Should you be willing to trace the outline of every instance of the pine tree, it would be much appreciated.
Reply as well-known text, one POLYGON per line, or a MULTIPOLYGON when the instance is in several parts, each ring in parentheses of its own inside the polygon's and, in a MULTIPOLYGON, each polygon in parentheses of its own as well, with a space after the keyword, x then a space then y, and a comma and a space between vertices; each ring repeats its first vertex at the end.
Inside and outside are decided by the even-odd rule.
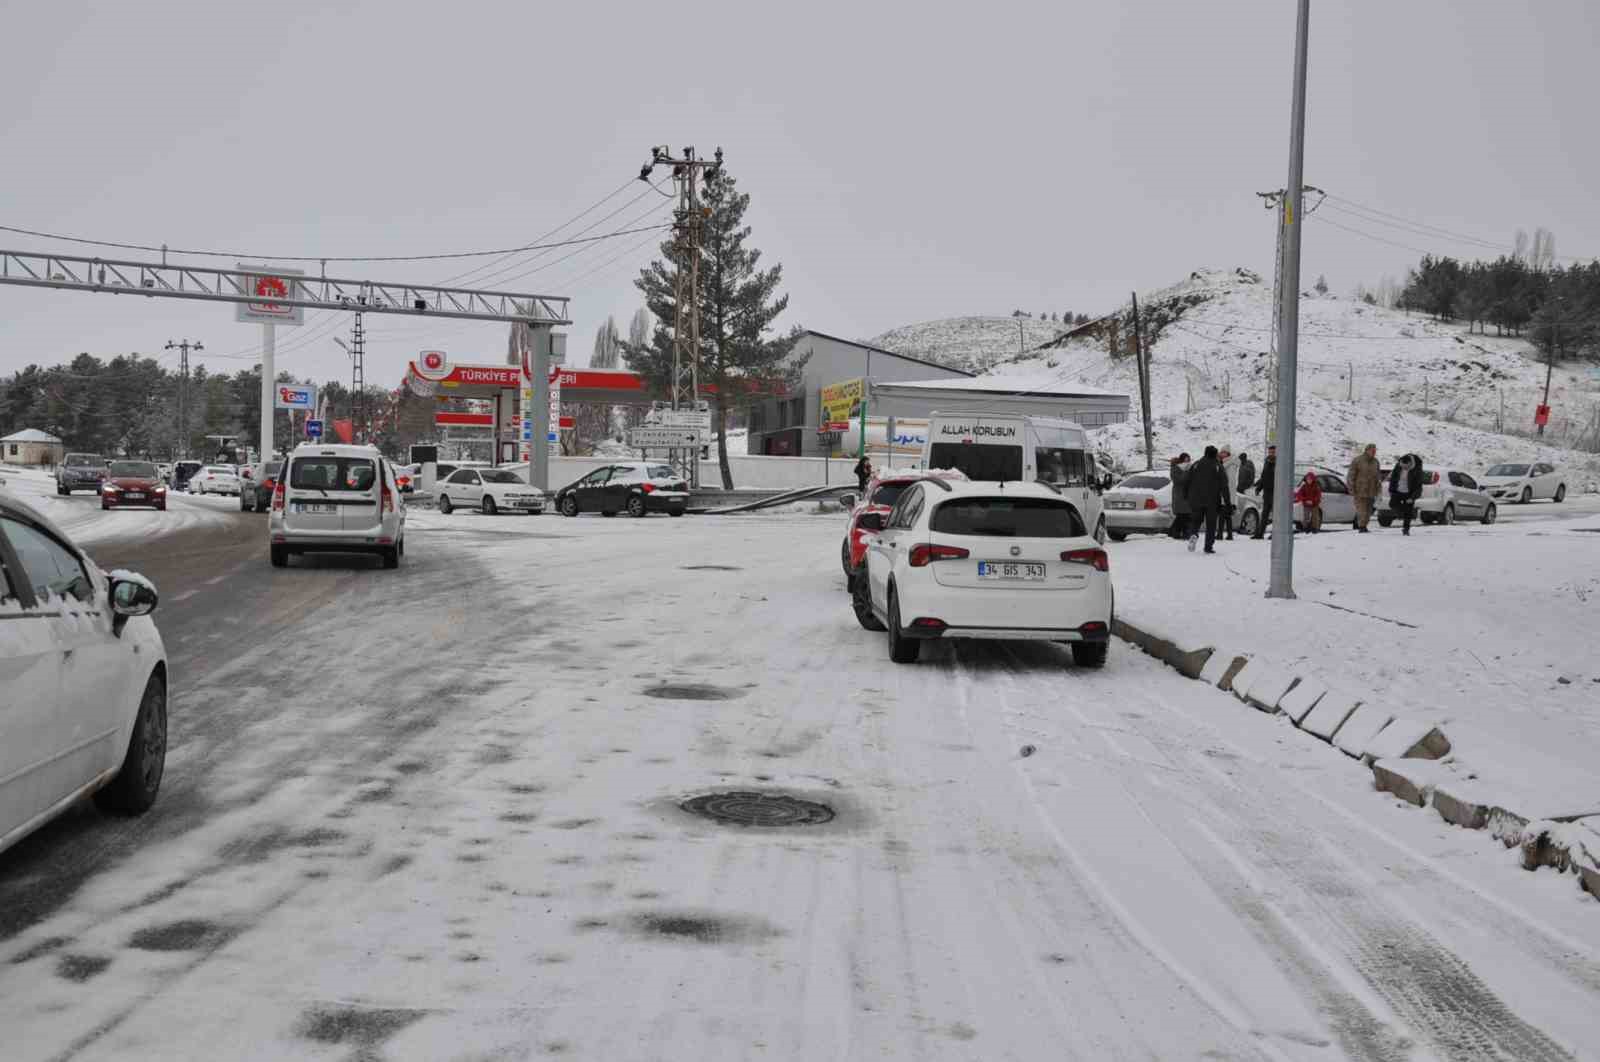
POLYGON ((1324 275, 1319 275, 1314 286, 1314 290, 1320 295, 1327 295, 1329 291, 1329 286, 1324 275))
MULTIPOLYGON (((789 297, 776 295, 782 276, 782 265, 759 269, 760 251, 744 246, 752 230, 742 222, 751 197, 737 192, 735 179, 724 171, 705 186, 704 205, 708 210, 701 232, 700 289, 700 383, 711 388, 719 463, 724 489, 733 489, 726 439, 728 409, 776 384, 796 381, 804 360, 792 357, 798 329, 781 336, 770 336, 773 323, 787 308, 789 297)), ((670 323, 676 319, 675 269, 687 265, 674 238, 662 244, 663 257, 643 269, 636 283, 657 323, 649 344, 623 343, 623 356, 630 368, 644 376, 658 392, 670 390, 674 342, 670 323)))

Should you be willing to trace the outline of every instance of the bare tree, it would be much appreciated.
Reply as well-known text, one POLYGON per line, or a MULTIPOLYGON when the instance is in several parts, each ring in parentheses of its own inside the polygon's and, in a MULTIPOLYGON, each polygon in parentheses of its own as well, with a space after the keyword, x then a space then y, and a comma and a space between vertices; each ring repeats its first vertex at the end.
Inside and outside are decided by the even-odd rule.
POLYGON ((598 327, 590 360, 590 366, 594 368, 615 368, 618 362, 620 350, 618 330, 614 316, 608 316, 605 322, 598 327))

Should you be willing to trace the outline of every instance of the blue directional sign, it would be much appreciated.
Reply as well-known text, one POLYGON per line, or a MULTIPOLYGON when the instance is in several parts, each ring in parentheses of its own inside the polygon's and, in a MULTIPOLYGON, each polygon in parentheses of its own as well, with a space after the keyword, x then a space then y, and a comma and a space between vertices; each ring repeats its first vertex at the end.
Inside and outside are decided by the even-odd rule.
POLYGON ((559 432, 552 430, 547 433, 547 442, 551 443, 555 443, 559 441, 559 432))
POLYGON ((316 419, 308 419, 305 424, 305 432, 307 437, 313 439, 320 439, 323 434, 323 421, 316 419))

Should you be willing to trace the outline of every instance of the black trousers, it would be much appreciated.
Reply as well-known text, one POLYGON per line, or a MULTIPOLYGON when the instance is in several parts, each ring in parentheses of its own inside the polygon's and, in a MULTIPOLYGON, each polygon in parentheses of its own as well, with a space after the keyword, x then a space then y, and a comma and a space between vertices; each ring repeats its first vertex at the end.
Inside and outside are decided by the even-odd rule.
POLYGON ((1219 511, 1216 506, 1209 506, 1191 515, 1195 522, 1191 533, 1198 535, 1201 523, 1203 520, 1205 535, 1204 549, 1208 552, 1212 551, 1216 536, 1219 511))
POLYGON ((1180 540, 1187 538, 1191 524, 1192 516, 1187 513, 1179 513, 1174 515, 1174 520, 1168 532, 1170 537, 1180 540))
POLYGON ((1403 531, 1408 532, 1415 515, 1415 502, 1411 499, 1398 496, 1391 496, 1391 508, 1402 520, 1403 531))
POLYGON ((1262 494, 1262 501, 1258 515, 1257 529, 1252 537, 1256 539, 1263 539, 1265 530, 1273 512, 1273 491, 1265 490, 1262 494))
POLYGON ((1235 523, 1236 506, 1232 505, 1224 505, 1220 511, 1221 522, 1220 527, 1221 537, 1228 540, 1232 540, 1235 523))

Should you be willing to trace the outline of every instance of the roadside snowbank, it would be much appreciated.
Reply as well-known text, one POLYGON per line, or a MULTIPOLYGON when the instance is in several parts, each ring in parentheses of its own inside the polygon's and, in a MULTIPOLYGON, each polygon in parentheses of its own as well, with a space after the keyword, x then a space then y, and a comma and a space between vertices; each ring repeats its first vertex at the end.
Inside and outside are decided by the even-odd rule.
POLYGON ((1193 555, 1164 537, 1133 540, 1112 547, 1120 615, 1131 622, 1313 672, 1322 679, 1396 714, 1429 718, 1445 726, 1454 750, 1443 769, 1505 808, 1528 807, 1541 817, 1600 813, 1600 663, 1593 651, 1594 632, 1600 628, 1600 576, 1593 561, 1600 519, 1594 516, 1518 526, 1422 528, 1409 538, 1381 528, 1365 536, 1346 530, 1295 539, 1295 601, 1266 600, 1270 544, 1242 539, 1218 544, 1218 556, 1193 555))

